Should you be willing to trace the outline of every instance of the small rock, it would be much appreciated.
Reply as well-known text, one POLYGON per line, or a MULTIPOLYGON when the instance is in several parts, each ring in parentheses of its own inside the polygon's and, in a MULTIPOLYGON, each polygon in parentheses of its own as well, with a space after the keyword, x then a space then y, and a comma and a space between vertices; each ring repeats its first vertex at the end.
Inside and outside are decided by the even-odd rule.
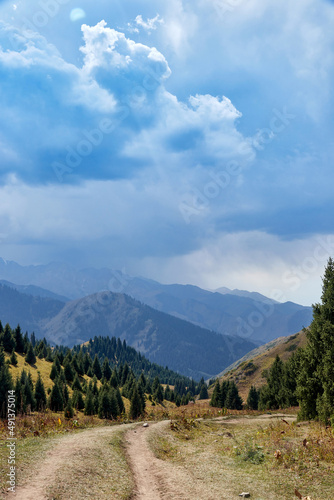
POLYGON ((248 492, 244 492, 240 494, 239 495, 239 496, 244 498, 248 498, 250 497, 250 493, 248 492))
POLYGON ((149 427, 149 424, 148 423, 144 423, 143 426, 144 427, 149 427))

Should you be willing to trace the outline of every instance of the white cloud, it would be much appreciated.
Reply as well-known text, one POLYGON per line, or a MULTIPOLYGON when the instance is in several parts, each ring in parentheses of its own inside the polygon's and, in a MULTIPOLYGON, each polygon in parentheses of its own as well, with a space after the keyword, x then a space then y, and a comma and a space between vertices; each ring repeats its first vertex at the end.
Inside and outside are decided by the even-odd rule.
POLYGON ((138 15, 135 20, 136 25, 141 27, 147 31, 150 32, 157 29, 158 25, 164 24, 164 20, 160 18, 160 17, 159 13, 153 18, 147 18, 146 22, 145 20, 144 22, 142 15, 138 15))

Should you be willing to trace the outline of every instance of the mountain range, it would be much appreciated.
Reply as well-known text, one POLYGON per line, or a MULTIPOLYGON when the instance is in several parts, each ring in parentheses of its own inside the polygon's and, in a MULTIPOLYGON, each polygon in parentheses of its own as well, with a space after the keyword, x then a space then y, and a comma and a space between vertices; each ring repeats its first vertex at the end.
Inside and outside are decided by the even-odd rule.
MULTIPOLYGON (((13 283, 17 290, 24 291, 22 287, 41 287, 40 296, 45 297, 52 292, 56 300, 63 301, 77 299, 104 291, 123 293, 153 308, 207 329, 226 335, 246 338, 258 345, 268 342, 278 337, 290 335, 309 325, 312 319, 312 308, 302 306, 291 302, 279 303, 258 293, 239 290, 233 290, 223 287, 215 291, 208 291, 192 285, 165 285, 149 279, 129 276, 119 271, 104 269, 97 270, 93 268, 78 270, 67 264, 57 263, 35 266, 23 266, 11 261, 6 261, 0 258, 0 279, 13 283)), ((35 288, 33 293, 38 293, 35 288)))

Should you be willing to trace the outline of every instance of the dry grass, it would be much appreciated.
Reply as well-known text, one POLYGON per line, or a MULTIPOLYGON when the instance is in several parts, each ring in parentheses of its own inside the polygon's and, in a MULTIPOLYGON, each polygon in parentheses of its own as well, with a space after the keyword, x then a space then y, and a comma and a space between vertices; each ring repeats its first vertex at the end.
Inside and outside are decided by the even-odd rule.
MULTIPOLYGON (((262 376, 262 372, 270 368, 278 354, 284 363, 289 359, 295 350, 300 347, 305 347, 307 340, 306 333, 302 331, 294 335, 277 339, 269 343, 270 348, 266 348, 266 345, 260 347, 257 351, 263 351, 256 355, 256 353, 250 358, 250 354, 242 358, 244 361, 221 377, 219 381, 226 380, 234 380, 238 387, 239 393, 245 403, 246 402, 249 390, 252 385, 260 388, 266 383, 266 379, 262 376), (257 368, 253 372, 248 366, 250 362, 257 368)), ((213 390, 212 387, 209 392, 211 394, 213 390)))
POLYGON ((134 484, 131 472, 126 459, 124 449, 124 433, 128 430, 128 426, 125 428, 115 428, 114 432, 106 434, 102 433, 94 438, 94 442, 90 446, 83 450, 77 450, 72 456, 70 461, 66 463, 58 470, 55 482, 49 489, 49 498, 56 500, 78 500, 95 498, 101 500, 114 500, 127 499, 131 498, 134 488, 134 484))
MULTIPOLYGON (((53 382, 50 378, 52 363, 47 361, 43 359, 36 358, 36 365, 30 365, 25 362, 25 355, 20 354, 16 353, 18 362, 17 366, 9 365, 11 374, 14 380, 21 375, 22 369, 25 369, 26 373, 31 373, 32 379, 35 384, 38 376, 38 372, 40 372, 46 390, 53 387, 53 382)), ((10 356, 6 355, 6 360, 10 358, 10 356)))
POLYGON ((197 488, 205 486, 208 493, 202 499, 216 498, 227 499, 234 498, 243 491, 250 491, 252 499, 293 499, 295 487, 304 495, 308 495, 314 500, 326 500, 334 498, 334 437, 332 429, 326 429, 318 424, 297 425, 291 416, 285 418, 288 424, 272 414, 265 417, 245 417, 237 418, 231 417, 212 420, 196 421, 190 418, 183 418, 153 432, 150 437, 150 446, 157 457, 173 465, 178 471, 183 470, 186 482, 192 485, 195 499, 197 488))

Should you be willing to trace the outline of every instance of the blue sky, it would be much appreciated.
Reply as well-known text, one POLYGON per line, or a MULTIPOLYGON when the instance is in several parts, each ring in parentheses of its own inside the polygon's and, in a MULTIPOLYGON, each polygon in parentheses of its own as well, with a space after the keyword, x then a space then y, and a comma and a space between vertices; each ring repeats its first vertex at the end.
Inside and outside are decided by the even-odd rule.
POLYGON ((333 80, 334 2, 323 0, 272 0, 230 0, 112 1, 32 0, 28 2, 0 1, 0 234, 1 256, 25 264, 45 263, 54 260, 68 261, 78 266, 113 267, 166 282, 192 283, 212 289, 222 286, 247 289, 309 305, 320 298, 323 269, 329 255, 334 255, 333 200, 333 80))

